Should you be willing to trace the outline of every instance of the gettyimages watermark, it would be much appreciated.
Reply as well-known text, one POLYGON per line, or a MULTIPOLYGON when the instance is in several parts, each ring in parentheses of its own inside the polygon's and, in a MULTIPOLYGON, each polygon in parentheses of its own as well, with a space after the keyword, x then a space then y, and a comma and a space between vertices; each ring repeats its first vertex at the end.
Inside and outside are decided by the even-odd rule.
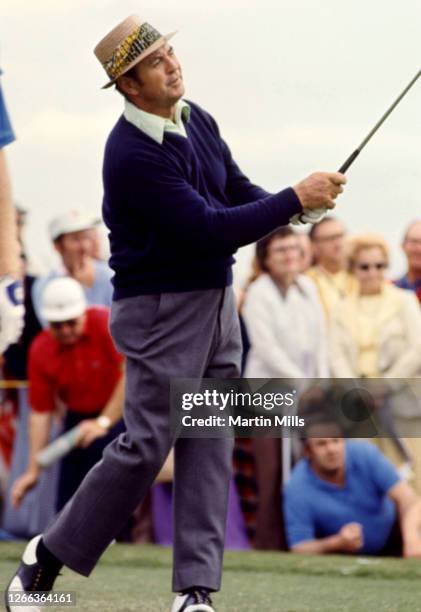
POLYGON ((352 438, 398 437, 421 437, 421 379, 293 379, 183 379, 171 380, 171 432, 173 437, 197 438, 246 437, 327 437, 336 436, 352 438))

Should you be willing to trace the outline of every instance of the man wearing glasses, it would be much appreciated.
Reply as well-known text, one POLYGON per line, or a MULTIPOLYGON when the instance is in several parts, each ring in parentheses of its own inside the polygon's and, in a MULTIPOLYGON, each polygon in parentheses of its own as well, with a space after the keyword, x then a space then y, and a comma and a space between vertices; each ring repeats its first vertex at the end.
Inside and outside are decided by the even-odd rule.
POLYGON ((325 217, 320 223, 311 226, 309 233, 312 243, 314 258, 314 264, 307 273, 312 280, 316 284, 326 317, 329 318, 332 310, 340 299, 354 293, 357 289, 357 284, 353 276, 345 269, 345 245, 346 231, 344 225, 336 219, 331 217, 325 217))
POLYGON ((122 357, 116 350, 108 330, 109 310, 104 307, 88 307, 81 285, 73 279, 67 277, 52 280, 44 291, 42 298, 42 316, 48 323, 49 327, 37 336, 30 348, 28 369, 30 386, 29 399, 32 411, 29 428, 30 444, 30 454, 26 472, 17 479, 12 488, 12 503, 17 508, 28 491, 38 483, 41 469, 35 457, 49 442, 52 423, 57 407, 64 404, 67 409, 64 419, 64 431, 79 426, 77 447, 61 461, 57 500, 57 510, 61 509, 77 488, 90 468, 101 459, 103 449, 123 428, 121 418, 123 399, 122 357))

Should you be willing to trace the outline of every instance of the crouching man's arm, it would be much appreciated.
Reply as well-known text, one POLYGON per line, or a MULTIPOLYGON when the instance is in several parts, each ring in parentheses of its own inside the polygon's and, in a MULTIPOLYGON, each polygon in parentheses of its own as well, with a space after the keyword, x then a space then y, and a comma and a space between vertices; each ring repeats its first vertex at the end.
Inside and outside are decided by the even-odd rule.
POLYGON ((389 490, 388 495, 395 503, 397 507, 403 543, 403 557, 416 557, 421 558, 421 500, 406 481, 400 481, 389 490))
POLYGON ((124 365, 122 365, 122 374, 117 382, 111 395, 107 403, 99 416, 99 417, 82 421, 79 426, 78 443, 78 447, 87 448, 95 440, 106 435, 113 425, 114 425, 122 418, 125 392, 125 372, 124 365))
POLYGON ((30 415, 29 424, 29 456, 26 470, 14 483, 11 490, 11 498, 13 507, 17 508, 21 503, 26 494, 38 483, 41 469, 36 459, 38 452, 45 448, 49 442, 52 420, 52 412, 38 412, 32 411, 30 415))
POLYGON ((347 553, 354 553, 360 550, 363 545, 363 534, 361 525, 358 523, 348 523, 341 528, 338 533, 327 537, 302 541, 290 547, 292 552, 308 554, 347 553))

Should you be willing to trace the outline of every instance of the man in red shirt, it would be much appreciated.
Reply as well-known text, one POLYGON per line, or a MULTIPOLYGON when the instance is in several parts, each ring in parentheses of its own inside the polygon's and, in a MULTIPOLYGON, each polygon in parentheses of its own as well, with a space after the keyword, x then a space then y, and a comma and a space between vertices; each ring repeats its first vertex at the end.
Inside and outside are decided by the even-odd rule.
POLYGON ((67 409, 64 424, 65 432, 79 424, 78 447, 63 459, 60 471, 57 510, 61 509, 66 502, 73 494, 90 468, 101 459, 103 449, 116 435, 124 430, 121 418, 124 395, 123 378, 123 357, 116 351, 108 329, 109 311, 104 307, 88 307, 81 285, 72 278, 66 277, 52 280, 44 291, 42 302, 42 315, 49 323, 49 328, 41 332, 33 342, 30 349, 28 369, 30 386, 29 399, 32 410, 29 429, 30 443, 30 454, 26 472, 16 480, 11 492, 13 505, 17 508, 26 493, 38 482, 40 471, 36 458, 37 453, 49 443, 52 421, 57 410, 64 405, 67 409))

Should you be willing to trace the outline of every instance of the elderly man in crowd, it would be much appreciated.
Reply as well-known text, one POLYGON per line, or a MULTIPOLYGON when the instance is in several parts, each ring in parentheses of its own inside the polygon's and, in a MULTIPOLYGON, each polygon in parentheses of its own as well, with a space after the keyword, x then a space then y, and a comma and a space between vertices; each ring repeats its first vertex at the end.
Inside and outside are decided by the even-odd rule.
POLYGON ((411 223, 407 229, 402 243, 402 247, 407 259, 407 270, 406 275, 394 282, 398 287, 414 291, 420 303, 421 303, 421 220, 416 220, 411 223))
POLYGON ((357 283, 351 274, 346 270, 345 251, 345 245, 346 231, 344 225, 339 221, 331 217, 325 217, 321 222, 312 226, 309 233, 312 242, 315 265, 306 272, 316 285, 327 319, 329 317, 334 307, 340 299, 353 293, 357 288, 357 283))
POLYGON ((406 481, 402 480, 395 468, 376 446, 368 442, 345 440, 337 424, 324 422, 314 422, 307 427, 308 438, 304 441, 304 457, 294 467, 291 478, 284 490, 284 512, 287 537, 290 548, 293 552, 314 554, 335 553, 351 553, 421 557, 421 500, 406 481))
POLYGON ((238 377, 241 347, 238 318, 232 287, 232 256, 238 247, 253 242, 308 209, 332 208, 346 178, 339 173, 316 173, 297 184, 272 195, 249 181, 236 165, 214 119, 195 103, 183 101, 184 85, 180 63, 166 37, 135 15, 118 24, 94 49, 109 78, 106 86, 115 85, 124 98, 124 112, 112 130, 106 146, 103 172, 104 186, 103 211, 111 242, 111 267, 115 270, 111 328, 117 346, 127 358, 125 417, 127 432, 107 447, 103 460, 90 471, 80 488, 46 532, 31 541, 9 589, 32 589, 38 575, 37 588, 50 589, 62 563, 88 577, 104 550, 149 489, 170 450, 175 443, 175 521, 173 590, 181 593, 175 597, 172 612, 213 611, 209 593, 220 588, 228 492, 231 477, 232 439, 175 439, 170 429, 169 399, 170 379, 180 377, 238 377))
POLYGON ((18 240, 15 210, 12 202, 10 181, 4 147, 14 141, 15 137, 8 115, 0 84, 0 357, 10 344, 17 341, 22 331, 24 310, 22 303, 21 265, 19 258, 20 249, 18 240))
POLYGON ((57 511, 61 508, 73 494, 90 468, 101 459, 103 449, 117 434, 124 430, 121 418, 124 394, 122 373, 123 357, 116 351, 109 332, 109 310, 103 307, 87 307, 83 290, 78 282, 70 278, 59 278, 51 281, 44 291, 41 312, 49 327, 38 335, 31 345, 28 364, 30 386, 29 399, 32 410, 30 421, 30 454, 26 472, 18 478, 12 489, 12 501, 15 506, 19 505, 27 491, 37 484, 41 472, 35 456, 49 443, 51 425, 57 408, 64 404, 67 410, 64 419, 64 431, 79 425, 78 447, 62 460, 57 501, 57 511))
POLYGON ((46 322, 42 319, 41 308, 42 293, 51 280, 60 276, 70 276, 80 283, 83 287, 88 304, 110 306, 112 298, 111 270, 106 263, 93 257, 97 247, 94 234, 97 220, 79 210, 71 210, 52 219, 49 225, 49 233, 55 249, 60 258, 60 264, 58 268, 52 271, 45 277, 40 278, 35 282, 32 293, 34 307, 39 319, 45 327, 46 322))

